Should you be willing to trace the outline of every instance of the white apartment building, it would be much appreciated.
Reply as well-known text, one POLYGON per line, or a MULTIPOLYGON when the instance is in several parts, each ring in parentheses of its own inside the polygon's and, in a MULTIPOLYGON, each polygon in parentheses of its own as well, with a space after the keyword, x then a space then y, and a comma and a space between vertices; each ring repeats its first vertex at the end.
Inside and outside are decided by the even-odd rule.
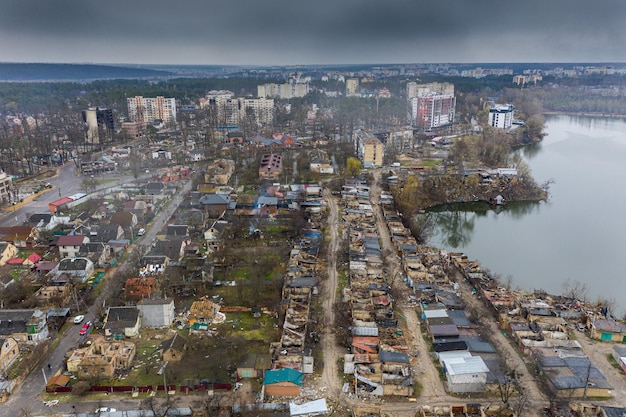
POLYGON ((162 120, 164 124, 176 123, 176 104, 174 98, 165 98, 161 96, 157 96, 156 98, 147 98, 140 96, 135 96, 135 97, 127 99, 128 111, 130 121, 135 122, 143 121, 149 123, 151 123, 158 119, 162 120))
POLYGON ((502 105, 498 104, 493 107, 489 109, 489 113, 488 124, 493 127, 504 129, 511 129, 513 120, 514 109, 513 105, 509 104, 502 105))
POLYGON ((273 97, 283 99, 288 99, 305 96, 310 92, 310 87, 308 83, 287 83, 279 84, 269 83, 258 86, 258 97, 263 98, 273 97))

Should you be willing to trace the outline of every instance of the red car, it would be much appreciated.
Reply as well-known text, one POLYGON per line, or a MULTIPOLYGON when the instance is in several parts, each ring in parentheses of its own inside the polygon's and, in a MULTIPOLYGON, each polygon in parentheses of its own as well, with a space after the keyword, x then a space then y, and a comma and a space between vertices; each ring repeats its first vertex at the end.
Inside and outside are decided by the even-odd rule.
POLYGON ((88 333, 92 325, 90 321, 84 323, 80 330, 79 334, 82 336, 88 333))

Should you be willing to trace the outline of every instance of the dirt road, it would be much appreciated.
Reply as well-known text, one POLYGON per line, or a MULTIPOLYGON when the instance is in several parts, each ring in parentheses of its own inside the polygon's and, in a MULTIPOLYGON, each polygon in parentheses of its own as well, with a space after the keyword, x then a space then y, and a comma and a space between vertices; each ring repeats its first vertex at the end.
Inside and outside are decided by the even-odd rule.
POLYGON ((337 202, 326 188, 324 194, 329 206, 330 211, 327 229, 330 234, 330 240, 327 252, 327 272, 328 277, 322 288, 323 321, 324 325, 321 340, 321 349, 323 349, 324 361, 323 371, 320 384, 324 389, 326 397, 334 399, 339 398, 341 391, 337 362, 339 358, 340 352, 337 345, 336 335, 334 331, 336 321, 335 306, 338 282, 337 275, 337 253, 339 242, 337 227, 338 219, 338 211, 337 202))
POLYGON ((608 360, 608 356, 613 354, 613 348, 615 344, 607 342, 603 342, 590 339, 587 335, 579 331, 573 330, 576 339, 581 345, 584 352, 594 364, 607 379, 609 383, 613 388, 613 399, 606 401, 607 405, 618 407, 626 407, 626 376, 622 370, 613 366, 608 360))
MULTIPOLYGON (((415 381, 422 386, 418 400, 419 404, 446 403, 456 403, 459 399, 448 395, 441 381, 439 373, 434 364, 428 346, 421 333, 420 324, 415 307, 404 306, 407 301, 407 291, 396 291, 396 293, 402 294, 400 299, 394 301, 395 305, 400 306, 406 325, 405 333, 407 341, 416 355, 412 355, 411 364, 415 374, 415 381)), ((380 170, 374 172, 375 181, 370 185, 370 197, 373 203, 373 207, 382 248, 392 248, 391 236, 379 204, 381 192, 380 183, 380 170)), ((385 268, 388 272, 387 276, 391 278, 390 287, 400 287, 404 285, 400 279, 401 273, 400 259, 396 255, 385 256, 385 268)))
POLYGON ((541 411, 550 404, 546 393, 539 388, 540 381, 534 374, 529 371, 527 364, 531 364, 530 359, 526 360, 520 355, 524 355, 516 349, 508 338, 504 336, 503 330, 499 327, 492 314, 482 300, 472 295, 472 290, 469 284, 465 282, 461 274, 457 272, 454 277, 449 277, 460 284, 460 289, 461 297, 465 302, 468 310, 473 310, 476 317, 485 318, 479 322, 483 329, 483 333, 489 335, 488 339, 495 347, 499 355, 505 362, 508 368, 516 372, 519 385, 523 391, 523 395, 527 397, 527 415, 532 416, 542 416, 541 411))

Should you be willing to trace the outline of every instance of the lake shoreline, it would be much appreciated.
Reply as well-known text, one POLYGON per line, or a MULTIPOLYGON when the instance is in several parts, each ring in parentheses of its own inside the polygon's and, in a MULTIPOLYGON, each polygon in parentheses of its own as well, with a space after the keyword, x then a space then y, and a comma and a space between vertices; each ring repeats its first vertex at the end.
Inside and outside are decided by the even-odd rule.
POLYGON ((622 251, 626 241, 626 223, 620 221, 624 200, 613 191, 622 187, 626 172, 623 162, 626 157, 626 120, 616 115, 605 117, 555 113, 546 122, 546 136, 540 146, 519 151, 537 180, 554 179, 550 186, 548 199, 541 204, 510 203, 502 208, 493 209, 487 205, 455 204, 448 213, 445 205, 426 210, 435 225, 428 242, 433 246, 452 252, 463 252, 491 270, 513 277, 514 285, 525 289, 542 288, 550 293, 559 293, 563 283, 576 281, 587 284, 590 299, 615 299, 619 311, 626 311, 626 282, 622 279, 626 264, 622 251), (600 183, 592 173, 606 173, 600 183))

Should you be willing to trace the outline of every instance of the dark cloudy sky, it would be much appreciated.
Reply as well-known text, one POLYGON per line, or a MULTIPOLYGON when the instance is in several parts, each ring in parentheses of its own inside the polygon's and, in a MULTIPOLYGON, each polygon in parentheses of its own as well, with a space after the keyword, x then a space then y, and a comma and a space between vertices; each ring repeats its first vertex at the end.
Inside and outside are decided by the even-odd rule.
POLYGON ((0 0, 0 62, 55 62, 221 64, 287 64, 469 62, 626 62, 626 0, 308 0, 75 0, 0 0))

